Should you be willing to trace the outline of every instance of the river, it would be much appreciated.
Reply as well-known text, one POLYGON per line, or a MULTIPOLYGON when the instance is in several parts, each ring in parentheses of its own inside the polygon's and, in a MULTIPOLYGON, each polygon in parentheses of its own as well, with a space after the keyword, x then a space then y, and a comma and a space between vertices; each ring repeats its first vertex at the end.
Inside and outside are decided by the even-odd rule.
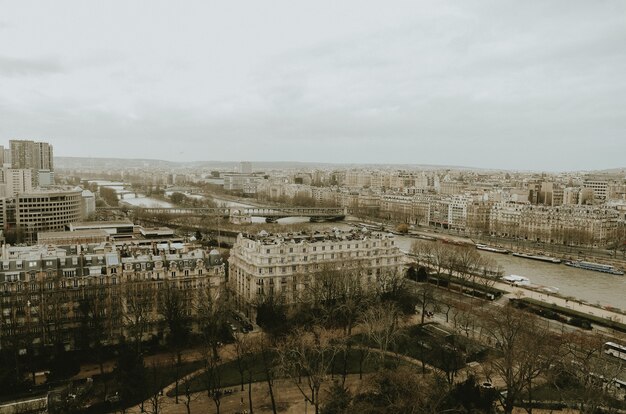
POLYGON ((122 182, 118 182, 99 180, 90 180, 89 183, 95 183, 99 186, 112 189, 117 193, 120 200, 131 205, 141 207, 158 207, 169 208, 173 207, 173 204, 162 200, 145 196, 145 195, 126 190, 125 189, 126 184, 122 182))

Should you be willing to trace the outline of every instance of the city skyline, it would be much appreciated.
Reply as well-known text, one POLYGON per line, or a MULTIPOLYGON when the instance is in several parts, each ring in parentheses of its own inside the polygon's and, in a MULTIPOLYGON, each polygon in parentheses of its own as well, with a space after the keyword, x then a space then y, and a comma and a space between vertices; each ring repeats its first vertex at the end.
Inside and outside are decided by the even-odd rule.
POLYGON ((317 3, 309 7, 289 3, 216 5, 194 2, 174 7, 164 3, 109 3, 97 6, 67 1, 48 5, 36 3, 5 4, 0 22, 0 37, 13 40, 0 45, 0 140, 29 139, 53 142, 57 154, 66 156, 164 159, 173 161, 230 160, 350 163, 455 165, 479 168, 548 171, 597 170, 624 167, 626 117, 624 69, 626 58, 622 40, 626 35, 626 5, 620 2, 591 3, 558 1, 547 4, 478 1, 455 3, 397 2, 382 9, 372 2, 317 3))

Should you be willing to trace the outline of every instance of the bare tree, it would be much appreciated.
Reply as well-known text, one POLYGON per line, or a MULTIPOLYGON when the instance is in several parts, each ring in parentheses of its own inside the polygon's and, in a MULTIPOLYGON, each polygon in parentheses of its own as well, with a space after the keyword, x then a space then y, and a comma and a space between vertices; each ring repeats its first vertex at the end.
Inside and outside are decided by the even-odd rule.
POLYGON ((613 380, 618 378, 626 372, 626 364, 621 360, 609 358, 604 354, 603 349, 606 339, 602 335, 576 331, 566 335, 563 345, 564 349, 563 368, 566 374, 571 376, 579 386, 577 395, 581 405, 581 413, 595 413, 602 406, 607 404, 611 396, 611 391, 614 386, 613 380))
POLYGON ((152 312, 156 298, 156 292, 152 281, 133 281, 124 284, 123 301, 123 309, 122 313, 124 324, 134 343, 138 352, 141 352, 141 345, 150 322, 152 318, 152 312))
POLYGON ((453 257, 451 246, 440 241, 433 242, 425 241, 415 241, 412 246, 412 252, 421 262, 432 269, 439 280, 446 270, 450 276, 452 269, 454 255, 453 257))
POLYGON ((417 291, 418 303, 421 308, 421 324, 423 325, 425 322, 425 317, 428 311, 434 312, 437 308, 438 310, 439 299, 434 286, 427 282, 420 284, 420 285, 417 291))
POLYGON ((154 387, 154 391, 149 397, 146 405, 147 409, 146 412, 152 414, 158 414, 163 412, 163 406, 165 399, 163 388, 167 385, 162 378, 159 373, 159 365, 153 364, 150 368, 150 376, 154 387))
POLYGON ((384 364, 388 350, 395 342, 400 335, 399 326, 399 312, 395 305, 388 303, 381 303, 370 308, 362 315, 361 324, 368 338, 376 344, 380 352, 381 360, 384 364))
POLYGON ((516 402, 520 401, 526 391, 530 392, 535 380, 549 369, 558 341, 554 339, 546 323, 535 316, 518 310, 509 305, 501 308, 487 310, 481 314, 481 321, 484 329, 501 353, 501 356, 492 359, 490 363, 494 374, 498 376, 505 384, 507 393, 501 400, 505 413, 510 414, 516 402))
POLYGON ((241 334, 235 334, 234 337, 234 345, 236 356, 237 369, 240 375, 240 381, 241 391, 244 391, 245 376, 246 372, 250 371, 250 359, 252 355, 251 350, 251 345, 247 335, 241 334))
POLYGON ((316 414, 319 414, 320 402, 320 389, 330 376, 330 371, 338 348, 333 343, 333 333, 321 327, 317 327, 311 330, 297 329, 282 342, 278 349, 281 370, 287 377, 291 378, 306 400, 314 406, 316 414), (300 381, 304 377, 306 389, 302 386, 300 381))
POLYGON ((176 381, 175 392, 175 398, 177 404, 178 402, 178 392, 179 370, 181 365, 182 351, 188 342, 189 332, 189 309, 187 309, 188 298, 185 297, 187 292, 178 289, 174 281, 168 281, 163 284, 163 288, 159 292, 159 312, 163 318, 168 328, 168 341, 169 345, 176 355, 175 374, 176 381))
POLYGON ((207 396, 212 399, 216 408, 216 413, 219 414, 220 410, 222 394, 222 382, 220 362, 219 357, 215 357, 211 348, 204 347, 204 361, 205 363, 203 372, 201 376, 203 384, 207 391, 207 396))
POLYGON ((228 308, 225 302, 225 296, 223 291, 214 289, 208 286, 199 291, 194 304, 196 310, 198 327, 205 345, 212 350, 214 359, 218 357, 218 348, 222 338, 227 316, 228 308))
POLYGON ((481 263, 481 257, 477 250, 472 246, 453 246, 450 251, 451 255, 450 262, 452 268, 462 280, 469 280, 473 278, 475 274, 479 271, 481 263))
POLYGON ((192 403, 198 399, 199 394, 194 394, 191 387, 192 381, 191 377, 186 377, 184 380, 182 385, 184 397, 183 401, 187 414, 191 414, 191 407, 192 403))
MULTIPOLYGON (((267 384, 270 397, 273 414, 277 414, 277 407, 274 394, 274 386, 275 372, 277 368, 276 361, 276 349, 271 341, 275 338, 273 336, 261 334, 255 337, 251 345, 252 350, 260 357, 264 376, 267 384)), ((251 371, 249 371, 249 398, 250 408, 252 411, 251 388, 251 371)))

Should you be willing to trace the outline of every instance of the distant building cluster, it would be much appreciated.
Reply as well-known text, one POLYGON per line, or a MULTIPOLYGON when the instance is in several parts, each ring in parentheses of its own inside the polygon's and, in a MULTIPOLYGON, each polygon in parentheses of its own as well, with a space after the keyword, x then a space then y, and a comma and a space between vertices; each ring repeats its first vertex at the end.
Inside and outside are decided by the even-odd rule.
POLYGON ((94 194, 79 187, 55 186, 53 146, 46 142, 39 142, 28 140, 10 140, 8 150, 0 145, 0 159, 2 166, 0 173, 0 226, 4 233, 8 232, 19 233, 19 239, 34 242, 38 233, 44 231, 56 231, 63 230, 71 223, 85 219, 95 213, 95 198, 94 194))
POLYGON ((11 140, 9 144, 10 149, 6 150, 3 146, 0 146, 0 155, 2 163, 2 176, 0 182, 0 197, 13 197, 22 192, 26 192, 38 187, 48 187, 54 184, 54 171, 53 146, 45 142, 38 142, 26 140, 11 140))
POLYGON ((619 226, 623 227, 626 210, 626 179, 623 175, 548 177, 537 177, 527 174, 517 174, 513 177, 504 173, 480 173, 443 171, 389 172, 358 170, 339 172, 297 173, 290 177, 280 176, 258 181, 257 197, 262 200, 281 200, 302 201, 321 206, 337 206, 346 207, 357 213, 372 215, 384 220, 400 221, 411 224, 435 226, 471 234, 480 233, 552 243, 561 243, 581 245, 605 245, 615 239, 619 226))
MULTIPOLYGON (((306 207, 342 207, 353 213, 383 221, 403 222, 408 224, 439 227, 467 234, 479 234, 518 238, 543 242, 595 246, 607 245, 624 233, 626 210, 626 172, 598 173, 583 173, 577 172, 553 174, 521 172, 466 170, 446 168, 398 169, 377 167, 363 168, 302 168, 295 165, 260 169, 247 162, 216 169, 183 167, 176 169, 168 167, 121 169, 113 179, 138 180, 147 185, 187 185, 212 184, 230 194, 253 198, 260 202, 275 202, 306 207)), ((70 170, 80 174, 80 168, 70 170)))

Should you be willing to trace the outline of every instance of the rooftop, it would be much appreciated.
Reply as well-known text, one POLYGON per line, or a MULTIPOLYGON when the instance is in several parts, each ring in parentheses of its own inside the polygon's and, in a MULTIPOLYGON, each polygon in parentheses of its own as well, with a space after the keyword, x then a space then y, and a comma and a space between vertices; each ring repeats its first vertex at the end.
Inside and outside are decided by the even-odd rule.
POLYGON ((257 234, 242 234, 242 237, 269 245, 283 243, 298 243, 305 242, 309 243, 333 241, 354 240, 390 239, 394 237, 392 234, 387 234, 370 231, 366 229, 345 231, 334 229, 333 231, 317 232, 278 233, 274 234, 262 231, 257 234))

